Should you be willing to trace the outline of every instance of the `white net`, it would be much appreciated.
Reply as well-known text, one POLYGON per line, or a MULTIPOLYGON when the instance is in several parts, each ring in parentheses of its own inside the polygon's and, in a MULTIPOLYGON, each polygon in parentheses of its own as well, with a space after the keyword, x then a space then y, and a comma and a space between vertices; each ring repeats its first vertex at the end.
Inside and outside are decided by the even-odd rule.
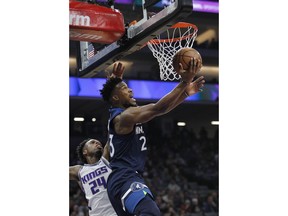
POLYGON ((147 44, 149 48, 152 52, 154 57, 158 60, 160 72, 160 79, 165 81, 168 80, 172 81, 180 79, 180 75, 177 74, 174 69, 172 63, 173 57, 177 51, 185 47, 192 48, 194 41, 197 36, 198 29, 195 25, 188 23, 177 23, 162 34, 159 35, 155 38, 149 41, 147 44))

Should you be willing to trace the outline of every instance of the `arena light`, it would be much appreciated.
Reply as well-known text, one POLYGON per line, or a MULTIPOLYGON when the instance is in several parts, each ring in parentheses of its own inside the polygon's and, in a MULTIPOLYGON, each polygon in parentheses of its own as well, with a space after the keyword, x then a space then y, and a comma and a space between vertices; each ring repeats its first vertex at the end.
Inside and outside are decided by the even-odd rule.
POLYGON ((219 121, 211 121, 211 125, 219 125, 219 121))
POLYGON ((177 122, 177 126, 181 127, 186 126, 186 123, 184 122, 177 122))
POLYGON ((74 121, 81 122, 83 122, 85 119, 82 117, 74 117, 74 121))
POLYGON ((92 118, 92 122, 96 122, 96 118, 92 118))

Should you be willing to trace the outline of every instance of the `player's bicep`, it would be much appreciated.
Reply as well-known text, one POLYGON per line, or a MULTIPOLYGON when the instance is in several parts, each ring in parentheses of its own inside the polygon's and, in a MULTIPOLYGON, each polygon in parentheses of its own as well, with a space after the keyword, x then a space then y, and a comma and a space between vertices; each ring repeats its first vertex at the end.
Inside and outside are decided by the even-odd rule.
POLYGON ((121 125, 130 124, 128 125, 133 125, 137 123, 144 123, 152 119, 158 115, 159 113, 160 112, 156 109, 155 104, 150 104, 146 105, 137 107, 132 107, 127 109, 122 113, 120 117, 120 121, 121 125))

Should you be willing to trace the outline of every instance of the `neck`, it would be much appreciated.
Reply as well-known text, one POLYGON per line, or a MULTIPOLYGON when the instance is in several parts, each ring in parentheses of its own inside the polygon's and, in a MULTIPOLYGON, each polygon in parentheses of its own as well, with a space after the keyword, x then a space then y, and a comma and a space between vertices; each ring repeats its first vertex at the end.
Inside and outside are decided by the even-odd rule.
POLYGON ((88 164, 93 164, 99 161, 100 159, 100 158, 88 156, 86 159, 88 164))
POLYGON ((126 109, 130 107, 135 107, 138 105, 134 104, 136 105, 126 104, 116 104, 112 105, 112 107, 123 108, 121 109, 126 109))
POLYGON ((118 104, 112 104, 112 107, 125 109, 127 107, 122 106, 124 105, 118 104))

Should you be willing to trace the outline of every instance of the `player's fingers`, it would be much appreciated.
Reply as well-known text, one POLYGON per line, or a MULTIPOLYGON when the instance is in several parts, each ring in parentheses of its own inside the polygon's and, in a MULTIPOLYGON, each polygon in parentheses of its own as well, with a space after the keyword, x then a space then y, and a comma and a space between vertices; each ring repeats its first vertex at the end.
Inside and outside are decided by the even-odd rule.
POLYGON ((117 71, 120 71, 122 66, 122 64, 123 63, 119 62, 117 67, 117 71))
POLYGON ((184 70, 183 67, 183 66, 180 62, 179 65, 179 69, 180 71, 184 70))
POLYGON ((193 69, 195 65, 195 59, 193 58, 191 58, 189 68, 190 70, 194 70, 193 69))
POLYGON ((204 87, 204 83, 201 83, 198 85, 199 91, 203 91, 202 87, 203 88, 204 87))
POLYGON ((201 69, 202 65, 202 63, 200 59, 197 59, 197 63, 196 67, 199 71, 201 69))
POLYGON ((123 73, 125 69, 125 66, 122 66, 121 74, 122 73, 123 73))
POLYGON ((113 66, 113 72, 117 71, 116 70, 117 64, 116 62, 113 66))

